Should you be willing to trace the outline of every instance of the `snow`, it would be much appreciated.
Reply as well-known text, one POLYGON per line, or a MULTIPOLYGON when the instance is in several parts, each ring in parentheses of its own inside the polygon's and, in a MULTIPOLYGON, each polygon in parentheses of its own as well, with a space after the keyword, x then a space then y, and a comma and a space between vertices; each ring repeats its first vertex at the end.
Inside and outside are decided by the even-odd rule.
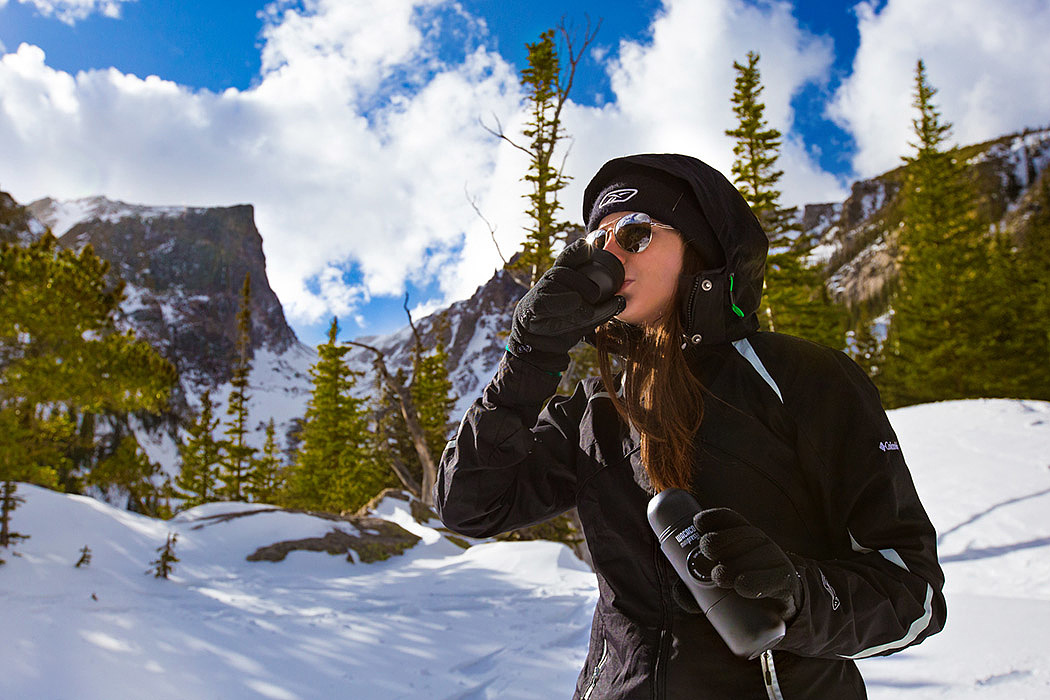
POLYGON ((153 206, 133 205, 99 196, 60 201, 50 199, 42 200, 30 204, 31 209, 37 218, 50 227, 55 237, 60 237, 79 223, 94 220, 114 222, 130 217, 145 219, 182 216, 189 211, 205 211, 199 208, 193 209, 181 206, 153 206))
MULTIPOLYGON (((546 542, 481 542, 464 551, 447 537, 436 520, 416 523, 404 502, 389 497, 376 506, 375 515, 397 523, 423 538, 415 547, 386 561, 362 565, 322 553, 293 552, 282 562, 246 562, 245 557, 259 547, 283 540, 322 536, 335 527, 352 533, 352 525, 252 504, 204 504, 165 522, 118 510, 96 500, 19 485, 26 502, 13 514, 14 529, 30 535, 0 569, 5 651, 0 657, 0 697, 93 700, 147 696, 154 700, 193 698, 307 700, 337 697, 358 700, 532 698, 569 697, 584 657, 596 592, 594 575, 564 546, 546 542), (177 533, 175 572, 169 581, 145 573, 169 533, 177 533), (84 544, 93 550, 89 567, 73 568, 84 544), (260 511, 222 522, 213 516, 260 511)), ((938 531, 949 609, 945 631, 897 655, 861 661, 871 700, 929 700, 946 697, 991 700, 1050 697, 1050 504, 1050 402, 985 400, 935 403, 890 412, 919 492, 938 531)))

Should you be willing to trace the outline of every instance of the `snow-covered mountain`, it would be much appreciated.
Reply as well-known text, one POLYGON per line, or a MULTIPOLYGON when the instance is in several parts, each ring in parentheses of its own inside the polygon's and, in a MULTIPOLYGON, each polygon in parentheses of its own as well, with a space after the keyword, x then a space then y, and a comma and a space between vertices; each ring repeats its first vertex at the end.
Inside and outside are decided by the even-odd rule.
MULTIPOLYGON (((0 241, 38 236, 49 226, 63 245, 77 247, 89 243, 127 283, 123 313, 126 324, 147 339, 179 368, 183 383, 176 397, 177 417, 187 417, 204 389, 212 389, 221 406, 229 390, 229 373, 236 335, 236 318, 244 274, 251 272, 252 284, 254 366, 249 410, 259 446, 263 427, 272 416, 277 421, 279 435, 285 436, 304 413, 309 391, 308 369, 316 357, 315 350, 299 343, 285 319, 281 305, 268 284, 261 238, 248 205, 221 208, 149 207, 94 197, 71 201, 39 200, 27 206, 24 215, 8 205, 0 209, 17 214, 11 221, 0 220, 0 241)), ((828 287, 837 298, 851 304, 880 299, 896 272, 896 233, 900 220, 898 197, 902 168, 855 184, 845 202, 807 205, 802 211, 800 224, 820 242, 813 255, 828 265, 828 287)), ((440 328, 450 355, 450 371, 458 401, 453 420, 458 418, 491 377, 504 347, 513 307, 525 290, 511 275, 500 271, 469 298, 414 322, 424 344, 431 347, 440 328)), ((1036 181, 1050 175, 1050 129, 1007 136, 960 151, 972 166, 982 199, 980 206, 1006 231, 1021 235, 1036 181)), ((358 339, 384 351, 389 370, 409 369, 414 334, 407 325, 393 334, 358 339)), ((175 468, 174 425, 172 420, 158 430, 136 429, 141 444, 170 471, 175 468)), ((357 388, 362 396, 374 393, 373 355, 367 350, 354 349, 348 357, 353 367, 366 373, 357 388)))
MULTIPOLYGON (((51 700, 107 700, 146 697, 156 700, 285 700, 546 699, 570 696, 584 657, 597 589, 594 575, 563 545, 547 542, 478 542, 464 550, 433 520, 416 521, 407 503, 388 497, 373 512, 421 539, 403 554, 370 564, 348 551, 362 524, 274 510, 258 504, 208 504, 164 522, 119 510, 95 500, 18 485, 27 502, 14 512, 13 528, 31 536, 12 552, 0 550, 0 605, 5 652, 0 655, 0 697, 51 700), (335 557, 322 551, 293 551, 281 561, 248 561, 247 556, 278 541, 316 541, 345 542, 335 557), (177 564, 169 581, 146 573, 169 533, 176 533, 177 564), (90 565, 74 568, 85 545, 93 552, 90 565)), ((921 497, 939 534, 939 550, 947 581, 948 620, 945 631, 900 654, 860 662, 871 700, 1050 698, 1050 460, 1050 402, 981 400, 915 406, 889 412, 921 497)))
MULTIPOLYGON (((508 272, 500 270, 468 299, 456 302, 449 307, 413 322, 424 347, 434 347, 437 332, 441 334, 449 355, 450 375, 458 402, 453 414, 455 423, 493 375, 506 344, 505 336, 509 329, 514 306, 526 291, 508 272)), ((402 369, 411 375, 411 354, 416 341, 411 327, 407 325, 399 331, 378 337, 366 337, 358 340, 382 351, 391 372, 402 369)), ((374 353, 359 347, 347 355, 350 365, 371 377, 374 373, 372 366, 374 353)), ((359 390, 364 394, 372 387, 373 379, 359 381, 359 390)))
POLYGON ((110 263, 112 273, 126 282, 120 323, 148 341, 179 370, 180 383, 173 397, 173 413, 149 429, 130 418, 130 425, 147 454, 171 473, 177 469, 176 440, 180 424, 190 417, 204 391, 211 391, 220 412, 226 403, 237 335, 236 321, 245 274, 251 275, 253 369, 250 379, 249 423, 256 446, 262 446, 264 426, 273 418, 282 437, 304 413, 309 389, 308 369, 316 358, 315 350, 300 343, 286 321, 282 307, 268 282, 261 237, 255 225, 253 208, 248 205, 211 208, 142 206, 96 197, 70 201, 36 200, 20 211, 10 205, 3 209, 19 220, 11 224, 7 239, 24 240, 51 230, 62 246, 77 249, 90 244, 99 256, 110 263))
POLYGON ((282 306, 268 283, 261 236, 255 225, 253 208, 249 205, 210 208, 146 207, 94 197, 63 202, 43 198, 26 206, 28 213, 52 230, 62 246, 78 249, 91 244, 96 254, 110 263, 112 273, 126 282, 126 298, 121 307, 127 324, 177 366, 183 379, 200 388, 221 384, 229 379, 237 336, 236 316, 241 304, 242 286, 246 275, 251 274, 252 346, 281 356, 299 342, 284 317, 282 306))
MULTIPOLYGON (((897 274, 897 258, 896 233, 901 221, 898 195, 902 184, 903 167, 871 179, 855 182, 847 199, 840 203, 809 204, 802 208, 800 223, 804 231, 814 237, 818 244, 813 253, 814 258, 827 264, 828 288, 835 299, 853 305, 883 298, 886 286, 897 274)), ((1032 186, 1042 177, 1050 177, 1050 128, 1005 136, 995 140, 962 148, 959 155, 970 165, 979 198, 979 209, 990 221, 997 222, 999 230, 1009 233, 1016 239, 1023 238, 1024 212, 1032 206, 1032 186)))

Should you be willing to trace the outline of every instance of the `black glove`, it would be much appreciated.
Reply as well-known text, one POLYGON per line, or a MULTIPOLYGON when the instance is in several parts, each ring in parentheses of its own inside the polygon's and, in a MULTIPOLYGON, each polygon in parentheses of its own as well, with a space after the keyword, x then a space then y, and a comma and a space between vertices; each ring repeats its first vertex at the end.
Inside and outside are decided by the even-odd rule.
POLYGON ((595 249, 585 241, 581 239, 566 247, 554 263, 516 305, 512 327, 507 347, 509 353, 542 370, 551 373, 563 372, 569 365, 568 352, 588 333, 623 310, 626 304, 624 297, 616 296, 597 305, 589 304, 583 297, 595 289, 595 284, 577 270, 591 259, 595 249))
POLYGON ((801 605, 803 592, 800 576, 786 553, 761 530, 751 524, 736 511, 726 508, 716 508, 702 511, 694 516, 694 525, 700 536, 700 552, 713 563, 710 575, 713 582, 721 588, 732 588, 742 597, 754 599, 758 598, 775 600, 780 606, 781 617, 787 622, 793 620, 801 605))

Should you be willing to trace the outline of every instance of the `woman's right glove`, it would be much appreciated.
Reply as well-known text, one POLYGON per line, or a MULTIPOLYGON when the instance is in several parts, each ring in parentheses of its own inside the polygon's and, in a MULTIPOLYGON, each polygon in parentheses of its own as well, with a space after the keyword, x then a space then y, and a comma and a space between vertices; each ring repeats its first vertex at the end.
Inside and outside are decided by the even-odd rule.
POLYGON ((591 259, 595 250, 586 240, 581 239, 566 247, 553 264, 516 305, 512 327, 507 347, 509 353, 541 370, 551 373, 564 372, 569 363, 568 352, 588 333, 623 310, 626 304, 624 298, 618 295, 596 305, 588 303, 583 295, 594 289, 594 283, 577 270, 591 259))

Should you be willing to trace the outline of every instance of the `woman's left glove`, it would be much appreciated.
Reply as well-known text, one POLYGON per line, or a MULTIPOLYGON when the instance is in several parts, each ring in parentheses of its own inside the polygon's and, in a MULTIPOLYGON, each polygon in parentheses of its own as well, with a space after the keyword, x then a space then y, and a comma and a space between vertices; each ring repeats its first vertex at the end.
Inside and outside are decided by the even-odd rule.
POLYGON ((760 529, 752 525, 736 511, 726 508, 715 508, 702 511, 694 516, 694 525, 700 536, 700 552, 713 563, 710 575, 714 583, 722 588, 731 588, 745 598, 773 599, 781 606, 781 617, 787 622, 793 620, 802 604, 803 590, 800 577, 787 554, 760 529))

